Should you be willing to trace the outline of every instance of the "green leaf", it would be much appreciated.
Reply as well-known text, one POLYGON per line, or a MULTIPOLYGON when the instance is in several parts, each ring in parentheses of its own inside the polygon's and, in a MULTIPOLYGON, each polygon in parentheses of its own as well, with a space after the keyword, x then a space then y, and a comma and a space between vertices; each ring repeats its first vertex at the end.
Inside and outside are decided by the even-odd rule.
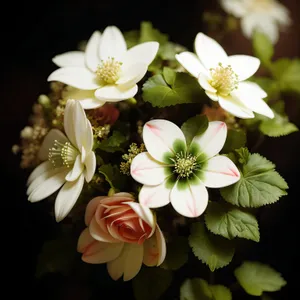
POLYGON ((78 253, 76 252, 76 248, 77 240, 70 239, 70 238, 65 236, 57 239, 53 240, 46 241, 43 245, 40 253, 38 259, 36 272, 36 276, 39 277, 47 273, 54 272, 59 272, 65 275, 69 274, 69 273, 78 253))
POLYGON ((269 65, 274 54, 274 49, 272 44, 268 36, 261 32, 257 31, 255 31, 253 37, 253 44, 254 56, 258 57, 264 65, 268 66, 269 65))
POLYGON ((210 202, 206 211, 205 216, 205 222, 207 227, 211 232, 215 234, 220 235, 228 239, 232 239, 238 237, 252 240, 258 242, 260 238, 258 223, 255 217, 251 214, 247 212, 241 211, 240 209, 224 204, 214 202, 210 202))
POLYGON ((209 267, 212 272, 217 269, 225 266, 229 264, 233 257, 235 249, 232 242, 219 236, 213 235, 207 232, 205 228, 204 224, 198 222, 192 224, 191 229, 191 233, 189 237, 189 244, 192 249, 195 256, 209 267))
POLYGON ((172 272, 170 271, 155 267, 143 267, 141 271, 138 274, 133 280, 133 287, 135 299, 140 300, 156 300, 160 298, 170 285, 172 280, 172 272))
POLYGON ((245 147, 241 147, 243 148, 237 149, 235 151, 236 155, 237 153, 239 163, 242 164, 246 164, 248 162, 250 154, 248 149, 245 147))
POLYGON ((139 43, 142 43, 150 41, 156 41, 160 43, 161 45, 166 43, 168 40, 168 35, 162 33, 158 30, 154 28, 153 27, 152 23, 147 21, 143 21, 142 23, 141 21, 140 34, 140 38, 139 43))
POLYGON ((281 115, 275 112, 274 113, 275 117, 272 119, 267 119, 261 122, 259 126, 260 131, 264 134, 270 137, 275 137, 284 136, 290 134, 299 130, 296 125, 292 124, 294 123, 289 122, 288 116, 284 115, 281 115))
POLYGON ((164 67, 163 70, 163 76, 167 84, 172 86, 172 84, 173 86, 176 78, 176 72, 170 68, 166 67, 164 67))
POLYGON ((188 254, 189 250, 188 241, 186 237, 181 236, 177 236, 171 239, 171 241, 167 243, 167 254, 165 259, 161 267, 164 269, 172 270, 176 270, 183 266, 188 260, 188 254))
POLYGON ((242 130, 237 130, 229 129, 227 132, 227 136, 226 141, 221 152, 222 153, 228 153, 234 150, 245 146, 246 142, 246 135, 244 131, 242 130))
POLYGON ((276 202, 282 196, 287 194, 286 190, 288 186, 284 179, 274 170, 275 165, 259 154, 255 153, 256 154, 249 154, 248 159, 243 158, 238 161, 243 164, 240 170, 241 176, 240 180, 236 183, 230 186, 221 189, 221 194, 224 199, 231 204, 243 207, 259 207, 276 202))
POLYGON ((140 33, 139 30, 131 30, 133 31, 124 32, 124 36, 127 46, 128 49, 138 44, 139 44, 140 33))
POLYGON ((98 172, 104 175, 106 181, 109 183, 110 187, 115 189, 116 190, 122 190, 124 187, 126 179, 126 177, 121 174, 118 166, 116 165, 112 166, 111 164, 106 164, 99 167, 98 172))
POLYGON ((200 135, 205 132, 208 127, 208 120, 206 116, 204 115, 198 115, 189 119, 184 123, 182 124, 181 129, 182 130, 184 134, 186 139, 187 145, 189 145, 195 136, 200 135))
POLYGON ((232 296, 230 291, 227 287, 220 285, 209 285, 205 280, 198 278, 194 278, 192 279, 186 279, 182 285, 180 289, 180 300, 231 300, 232 296))
POLYGON ((299 93, 300 93, 300 59, 296 59, 292 60, 285 58, 284 58, 277 60, 273 65, 272 69, 273 73, 273 76, 279 81, 280 89, 283 91, 293 91, 299 93))
MULTIPOLYGON (((152 106, 159 107, 163 107, 185 103, 198 103, 202 93, 198 83, 195 79, 188 74, 178 72, 180 73, 176 73, 175 79, 173 80, 173 84, 169 85, 166 83, 166 79, 160 74, 154 76, 149 78, 144 84, 142 89, 143 91, 143 100, 152 104, 152 106)), ((168 74, 168 80, 172 80, 170 74, 168 74)))
POLYGON ((259 77, 253 76, 250 80, 256 83, 266 92, 268 96, 264 100, 272 99, 276 99, 279 97, 280 93, 280 88, 278 84, 278 81, 271 78, 265 77, 259 77))
POLYGON ((116 130, 114 130, 111 136, 108 138, 100 142, 97 142, 96 146, 96 150, 97 148, 107 152, 111 152, 111 153, 119 151, 124 151, 122 143, 123 145, 127 140, 127 138, 120 132, 116 130))
POLYGON ((279 273, 269 266, 258 262, 254 262, 246 261, 239 267, 234 271, 235 276, 240 284, 246 292, 250 295, 257 296, 261 296, 265 292, 272 292, 279 291, 282 287, 286 285, 286 281, 282 277, 280 273, 279 273))

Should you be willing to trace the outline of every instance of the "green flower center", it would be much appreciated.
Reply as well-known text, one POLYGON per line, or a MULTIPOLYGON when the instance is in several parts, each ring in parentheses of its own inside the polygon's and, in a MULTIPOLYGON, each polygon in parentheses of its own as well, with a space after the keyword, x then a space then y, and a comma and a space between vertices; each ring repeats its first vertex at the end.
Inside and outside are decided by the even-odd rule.
POLYGON ((231 66, 224 67, 221 62, 216 68, 214 68, 210 69, 211 77, 212 78, 210 82, 211 86, 215 88, 217 90, 217 94, 224 96, 228 96, 232 91, 238 87, 238 78, 237 74, 233 71, 231 66))
POLYGON ((187 155, 181 152, 182 153, 177 153, 174 160, 174 173, 177 173, 180 178, 189 178, 197 168, 198 165, 196 161, 197 161, 197 158, 191 154, 187 154, 187 155))
POLYGON ((53 164, 54 167, 60 167, 64 166, 69 168, 69 167, 73 166, 74 163, 76 158, 79 153, 75 147, 69 142, 62 143, 56 140, 55 139, 53 147, 49 149, 48 157, 49 161, 53 164))
POLYGON ((118 80, 120 76, 122 63, 118 61, 117 61, 113 58, 109 58, 105 61, 101 61, 97 68, 96 73, 98 79, 106 84, 113 84, 118 80))

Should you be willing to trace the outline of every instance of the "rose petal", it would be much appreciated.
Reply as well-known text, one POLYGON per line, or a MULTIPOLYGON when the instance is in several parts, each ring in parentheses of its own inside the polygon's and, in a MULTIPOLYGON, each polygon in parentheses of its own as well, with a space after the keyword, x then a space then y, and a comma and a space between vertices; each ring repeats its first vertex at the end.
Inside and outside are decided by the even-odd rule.
POLYGON ((77 247, 77 251, 81 253, 83 253, 86 247, 87 248, 91 243, 95 242, 95 239, 90 235, 89 230, 88 228, 85 228, 80 235, 78 240, 77 247))
POLYGON ((85 215, 85 222, 86 226, 90 226, 89 225, 92 219, 93 218, 99 204, 100 204, 100 200, 101 200, 107 197, 105 196, 98 196, 100 197, 93 198, 88 204, 86 208, 85 215))
POLYGON ((108 243, 119 243, 120 241, 113 237, 108 231, 104 231, 102 227, 97 222, 95 217, 93 217, 89 225, 89 230, 91 235, 95 240, 108 243))

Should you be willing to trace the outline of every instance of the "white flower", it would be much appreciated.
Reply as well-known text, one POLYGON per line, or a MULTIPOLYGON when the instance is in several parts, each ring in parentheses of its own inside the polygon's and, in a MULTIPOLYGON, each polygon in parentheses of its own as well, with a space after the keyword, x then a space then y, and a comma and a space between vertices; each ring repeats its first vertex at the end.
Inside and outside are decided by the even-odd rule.
POLYGON ((256 72, 259 67, 260 63, 259 59, 251 56, 243 55, 236 55, 228 56, 222 47, 216 41, 202 33, 198 33, 195 40, 195 50, 197 54, 189 52, 183 52, 175 56, 181 65, 193 76, 197 78, 199 83, 206 93, 208 97, 215 101, 219 101, 220 106, 225 110, 238 117, 243 118, 253 118, 255 112, 266 116, 270 118, 274 118, 274 113, 265 102, 263 99, 268 95, 256 83, 245 81, 256 72))
POLYGON ((279 36, 279 27, 285 27, 291 24, 291 20, 290 18, 288 9, 276 0, 221 0, 221 5, 226 12, 238 18, 241 18, 241 28, 244 34, 247 38, 251 38, 255 30, 260 31, 264 33, 269 37, 273 44, 277 43, 279 36))
POLYGON ((131 176, 137 181, 144 184, 139 194, 139 202, 151 208, 161 207, 166 205, 170 202, 176 211, 182 215, 188 217, 197 217, 205 211, 208 203, 208 193, 206 187, 215 188, 219 188, 227 186, 237 182, 240 178, 240 174, 237 168, 231 160, 224 156, 217 155, 222 148, 225 142, 227 134, 227 128, 225 123, 217 121, 209 123, 207 130, 201 136, 195 136, 190 145, 191 146, 187 146, 184 134, 179 127, 169 121, 157 119, 149 121, 144 125, 143 132, 143 139, 148 152, 141 153, 134 158, 131 165, 131 176))
POLYGON ((46 198, 61 188, 56 198, 55 205, 55 215, 58 222, 62 220, 71 211, 81 192, 84 182, 84 177, 87 182, 90 182, 95 172, 96 164, 95 154, 92 150, 93 144, 93 135, 91 125, 89 121, 86 117, 85 113, 79 102, 74 100, 68 100, 64 113, 64 127, 66 135, 57 129, 52 129, 46 136, 39 152, 39 159, 46 160, 33 170, 27 181, 28 186, 27 193, 29 202, 36 202, 46 198))
POLYGON ((116 102, 134 97, 138 90, 136 83, 142 79, 147 71, 148 67, 156 56, 159 46, 158 42, 148 42, 137 45, 127 50, 126 42, 122 34, 118 28, 114 26, 109 26, 104 31, 101 37, 100 31, 95 31, 92 35, 87 44, 85 52, 79 51, 68 52, 54 57, 53 62, 61 68, 56 70, 48 77, 48 81, 59 81, 75 88, 69 97, 80 101, 84 109, 92 109, 100 106, 107 102, 116 102))

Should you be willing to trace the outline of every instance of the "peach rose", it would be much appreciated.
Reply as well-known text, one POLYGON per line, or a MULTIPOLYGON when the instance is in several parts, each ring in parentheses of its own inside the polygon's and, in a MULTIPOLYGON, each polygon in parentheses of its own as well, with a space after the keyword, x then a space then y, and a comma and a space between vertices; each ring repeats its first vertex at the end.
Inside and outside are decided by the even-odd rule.
POLYGON ((148 266, 158 266, 164 261, 166 253, 166 246, 164 237, 159 227, 156 223, 155 217, 149 208, 136 202, 131 194, 127 193, 118 193, 110 197, 106 196, 102 197, 97 197, 90 201, 86 209, 85 218, 85 222, 88 227, 81 233, 78 242, 78 250, 82 255, 82 260, 88 263, 98 264, 99 263, 107 263, 107 268, 112 279, 116 280, 123 276, 124 281, 130 280, 137 275, 143 263, 148 266))

